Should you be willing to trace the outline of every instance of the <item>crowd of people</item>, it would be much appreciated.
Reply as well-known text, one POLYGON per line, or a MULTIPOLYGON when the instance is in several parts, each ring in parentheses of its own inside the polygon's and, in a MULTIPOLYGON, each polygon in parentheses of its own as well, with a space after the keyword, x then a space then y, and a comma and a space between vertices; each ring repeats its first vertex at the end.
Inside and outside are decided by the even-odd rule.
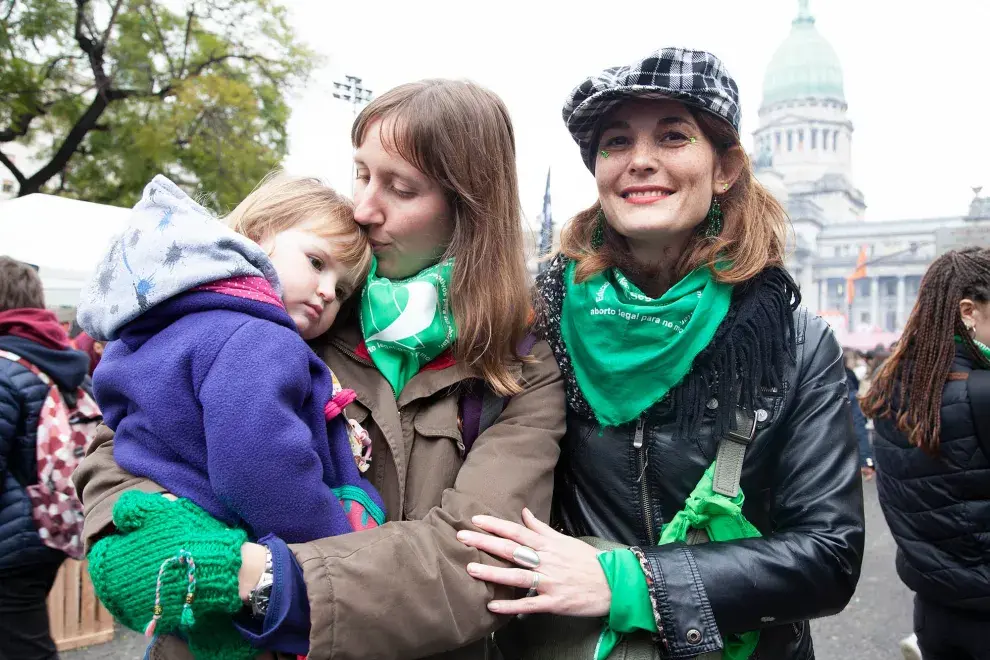
POLYGON ((45 306, 36 273, 22 263, 0 259, 0 358, 0 410, 0 658, 55 658, 43 602, 59 562, 84 544, 96 593, 119 621, 150 636, 148 656, 165 660, 276 658, 697 658, 811 660, 815 654, 808 620, 841 612, 856 589, 864 554, 863 479, 876 476, 884 511, 899 545, 897 571, 916 595, 915 631, 925 658, 990 658, 984 625, 990 618, 990 462, 978 375, 990 369, 990 250, 953 251, 933 263, 901 340, 890 355, 843 353, 827 323, 807 310, 784 264, 788 217, 756 179, 740 140, 738 87, 720 60, 706 52, 667 48, 580 80, 563 106, 563 118, 595 183, 596 202, 567 222, 557 251, 531 290, 525 265, 512 122, 499 96, 469 81, 423 80, 391 89, 362 109, 351 130, 357 179, 352 202, 314 179, 274 173, 229 214, 218 219, 162 175, 149 183, 124 232, 105 253, 79 305, 76 350, 45 306), (51 530, 32 505, 41 481, 38 447, 51 438, 39 412, 55 391, 73 412, 92 394, 103 418, 72 478, 86 515, 77 537, 51 530))

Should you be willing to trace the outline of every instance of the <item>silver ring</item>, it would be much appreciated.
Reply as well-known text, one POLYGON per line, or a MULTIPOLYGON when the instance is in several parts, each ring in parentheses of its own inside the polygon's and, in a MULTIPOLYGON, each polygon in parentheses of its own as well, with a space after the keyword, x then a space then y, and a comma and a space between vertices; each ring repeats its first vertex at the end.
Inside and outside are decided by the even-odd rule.
POLYGON ((531 586, 527 592, 525 597, 529 598, 538 595, 538 589, 540 581, 540 574, 534 571, 533 572, 533 581, 531 586))
POLYGON ((518 564, 526 568, 533 569, 537 568, 540 564, 540 557, 534 549, 524 545, 519 545, 512 553, 513 560, 518 564))

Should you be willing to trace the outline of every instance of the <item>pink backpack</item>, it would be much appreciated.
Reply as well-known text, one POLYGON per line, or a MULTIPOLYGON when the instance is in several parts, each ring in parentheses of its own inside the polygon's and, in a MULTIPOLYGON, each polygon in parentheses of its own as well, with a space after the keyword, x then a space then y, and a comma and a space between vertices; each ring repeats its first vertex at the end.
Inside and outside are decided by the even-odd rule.
POLYGON ((36 447, 37 483, 26 487, 32 506, 32 515, 42 541, 45 545, 63 551, 72 558, 79 559, 83 556, 82 530, 83 526, 83 509, 70 476, 84 456, 96 434, 96 429, 102 421, 101 411, 91 396, 81 388, 77 388, 75 406, 69 407, 60 391, 47 375, 26 360, 11 352, 0 351, 0 357, 18 363, 39 378, 49 389, 39 415, 36 447))

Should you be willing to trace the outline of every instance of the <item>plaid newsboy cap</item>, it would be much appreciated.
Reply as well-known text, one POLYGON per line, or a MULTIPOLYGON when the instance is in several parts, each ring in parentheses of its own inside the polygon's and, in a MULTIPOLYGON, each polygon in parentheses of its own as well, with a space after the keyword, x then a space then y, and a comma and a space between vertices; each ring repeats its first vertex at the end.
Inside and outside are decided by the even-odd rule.
POLYGON ((630 65, 610 68, 587 79, 573 90, 563 109, 563 118, 574 140, 579 145, 582 157, 587 167, 594 173, 600 122, 618 105, 629 98, 668 98, 677 100, 709 112, 725 120, 739 133, 741 115, 737 85, 718 58, 708 52, 676 48, 663 48, 630 65))

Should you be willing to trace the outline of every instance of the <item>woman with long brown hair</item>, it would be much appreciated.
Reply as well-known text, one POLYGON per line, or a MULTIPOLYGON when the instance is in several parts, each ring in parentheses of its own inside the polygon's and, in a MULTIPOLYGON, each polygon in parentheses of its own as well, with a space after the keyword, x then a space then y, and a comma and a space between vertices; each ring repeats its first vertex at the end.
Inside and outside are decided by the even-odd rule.
POLYGON ((783 267, 787 216, 756 179, 740 142, 738 90, 720 61, 709 53, 667 47, 632 65, 608 69, 579 84, 564 108, 564 118, 597 185, 598 202, 572 219, 562 235, 560 252, 538 284, 542 325, 565 378, 569 418, 556 480, 553 528, 535 512, 524 513, 525 526, 484 516, 474 522, 492 535, 461 531, 464 543, 517 563, 515 569, 474 563, 466 570, 480 580, 528 589, 528 598, 490 602, 493 612, 534 615, 508 628, 499 645, 509 657, 605 657, 622 640, 646 646, 631 657, 750 657, 807 660, 814 656, 807 619, 839 612, 853 595, 864 549, 862 494, 841 351, 827 325, 800 307, 797 288, 783 267))
POLYGON ((915 593, 914 628, 924 660, 983 660, 990 657, 990 499, 990 261, 990 249, 972 248, 947 253, 932 262, 921 283, 917 301, 895 350, 879 370, 863 402, 864 414, 874 419, 880 505, 898 546, 896 565, 899 577, 915 593))
POLYGON ((462 571, 466 563, 503 563, 499 559, 459 543, 455 535, 481 513, 519 519, 524 506, 548 515, 564 417, 563 385, 548 344, 528 335, 529 311, 513 130, 506 107, 495 93, 466 81, 426 80, 397 87, 373 100, 357 117, 352 132, 356 163, 355 220, 366 228, 376 256, 356 309, 341 311, 332 329, 311 345, 357 398, 345 412, 369 432, 372 448, 368 478, 383 496, 388 522, 372 530, 288 546, 276 537, 242 545, 228 530, 186 502, 145 495, 138 515, 115 506, 124 490, 162 491, 158 485, 129 475, 114 464, 110 433, 102 435, 76 478, 87 511, 86 538, 102 551, 91 554, 91 568, 112 586, 104 598, 114 614, 140 629, 156 614, 158 634, 150 658, 189 658, 182 631, 237 615, 238 632, 256 647, 322 658, 488 657, 490 636, 501 620, 484 606, 493 597, 510 598, 512 589, 481 584, 462 571), (183 551, 195 558, 195 594, 184 609, 187 584, 183 551))

